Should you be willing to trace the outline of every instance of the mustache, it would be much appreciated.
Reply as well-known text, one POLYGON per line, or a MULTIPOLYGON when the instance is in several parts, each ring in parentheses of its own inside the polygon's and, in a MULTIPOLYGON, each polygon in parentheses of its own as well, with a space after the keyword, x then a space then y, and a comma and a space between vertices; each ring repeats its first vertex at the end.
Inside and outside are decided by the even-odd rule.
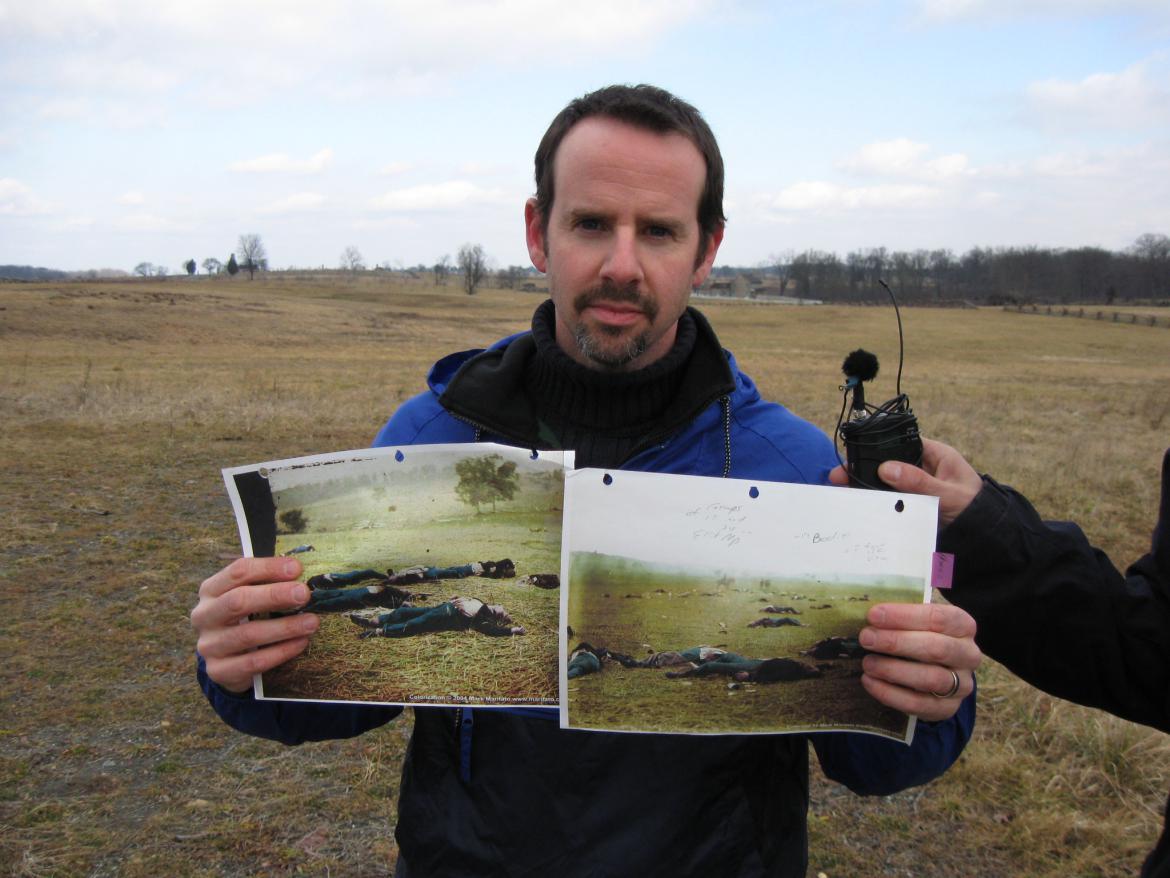
POLYGON ((658 316, 658 305, 653 299, 640 293, 635 285, 620 286, 610 281, 605 281, 579 293, 574 297, 573 306, 578 313, 592 305, 604 302, 632 304, 636 306, 652 321, 658 316))

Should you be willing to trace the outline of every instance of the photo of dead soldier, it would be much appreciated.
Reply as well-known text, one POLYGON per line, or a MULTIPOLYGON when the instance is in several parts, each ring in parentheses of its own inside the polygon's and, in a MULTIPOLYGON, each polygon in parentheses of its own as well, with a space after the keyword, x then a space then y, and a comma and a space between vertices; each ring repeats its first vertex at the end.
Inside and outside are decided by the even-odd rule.
POLYGON ((869 732, 903 740, 914 730, 910 717, 877 703, 860 684, 865 653, 856 640, 871 606, 884 602, 922 602, 925 593, 922 559, 929 558, 934 522, 916 509, 914 522, 892 508, 882 515, 851 509, 857 497, 804 486, 736 485, 727 480, 670 477, 641 473, 585 473, 578 469, 566 482, 567 628, 562 722, 568 727, 611 731, 716 734, 845 730, 869 732), (636 527, 628 510, 639 510, 636 527))
POLYGON ((263 675, 257 684, 257 697, 298 700, 355 701, 397 704, 527 704, 556 702, 558 595, 555 590, 531 587, 529 578, 559 569, 564 456, 482 444, 362 450, 224 471, 246 544, 257 554, 282 554, 311 543, 313 552, 300 554, 311 598, 299 612, 318 616, 320 628, 310 647, 299 657, 263 675))

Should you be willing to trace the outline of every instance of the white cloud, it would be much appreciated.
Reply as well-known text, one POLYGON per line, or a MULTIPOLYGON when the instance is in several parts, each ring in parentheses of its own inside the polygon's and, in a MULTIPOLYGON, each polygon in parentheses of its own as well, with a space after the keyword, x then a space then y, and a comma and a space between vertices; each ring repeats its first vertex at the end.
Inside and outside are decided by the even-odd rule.
POLYGON ((1055 17, 1067 20, 1072 15, 1110 15, 1122 13, 1144 13, 1165 19, 1167 11, 1165 0, 919 0, 916 4, 919 17, 929 22, 941 22, 978 19, 1015 19, 1027 17, 1055 17))
POLYGON ((1040 123, 1080 129, 1089 125, 1129 128, 1170 121, 1170 91, 1149 79, 1145 63, 1137 63, 1118 73, 1096 73, 1075 81, 1052 78, 1030 84, 1026 91, 1030 111, 1040 123))
POLYGON ((183 227, 169 218, 147 213, 139 213, 116 219, 113 224, 115 228, 125 231, 145 232, 160 231, 174 231, 183 227))
POLYGON ((510 201, 500 189, 487 189, 465 181, 448 181, 443 183, 422 185, 389 191, 371 201, 373 207, 380 210, 399 212, 455 210, 473 204, 500 204, 510 201))
POLYGON ((280 214, 299 213, 317 210, 325 204, 327 200, 324 195, 313 192, 302 192, 293 194, 259 209, 258 212, 264 214, 280 214))
POLYGON ((419 223, 412 218, 399 216, 389 216, 375 219, 358 219, 351 223, 351 228, 361 231, 395 229, 399 230, 419 228, 419 223))
POLYGON ((25 216, 42 215, 52 212, 52 205, 38 198, 28 186, 13 178, 0 178, 0 215, 17 216, 25 216))
POLYGON ((921 207, 936 203, 941 197, 941 191, 934 187, 912 184, 888 184, 860 187, 847 187, 828 182, 816 181, 803 181, 787 187, 769 201, 768 206, 785 211, 808 212, 827 212, 921 207))
POLYGON ((251 159, 234 162, 229 166, 230 170, 245 173, 274 173, 307 174, 321 173, 330 163, 334 154, 330 148, 324 148, 307 159, 295 159, 283 153, 270 154, 251 159))
POLYGON ((117 199, 118 203, 123 205, 138 206, 145 204, 146 198, 140 191, 132 190, 124 193, 117 199))
POLYGON ((588 4, 559 4, 554 12, 544 0, 428 0, 388 0, 374 4, 361 0, 288 0, 242 3, 225 0, 119 0, 115 3, 40 0, 36 3, 4 2, 0 7, 0 55, 20 61, 9 65, 20 82, 50 88, 63 86, 90 96, 164 102, 181 91, 207 104, 253 105, 281 89, 345 100, 358 100, 390 95, 440 93, 452 79, 472 69, 525 67, 547 63, 563 64, 646 49, 714 6, 713 0, 593 0, 588 4))
POLYGON ((460 164, 457 169, 457 173, 463 176, 489 176, 497 174, 508 169, 503 165, 471 160, 460 164))
POLYGON ((378 175, 389 176, 396 176, 413 170, 414 165, 408 162, 402 161, 393 161, 382 166, 378 171, 378 175))
POLYGON ((1147 143, 1110 149, 1055 152, 999 164, 991 164, 981 168, 980 177, 989 180, 1029 181, 1036 178, 1077 179, 1104 179, 1125 180, 1134 182, 1157 177, 1170 172, 1170 154, 1165 145, 1147 143))
POLYGON ((35 113, 40 117, 47 119, 77 119, 86 117, 92 110, 91 101, 75 98, 54 98, 45 101, 38 106, 35 113))
POLYGON ((959 153, 950 154, 930 159, 926 158, 931 149, 930 145, 902 138, 875 142, 864 146, 853 155, 839 163, 840 168, 854 174, 931 181, 941 181, 971 174, 966 155, 959 153))

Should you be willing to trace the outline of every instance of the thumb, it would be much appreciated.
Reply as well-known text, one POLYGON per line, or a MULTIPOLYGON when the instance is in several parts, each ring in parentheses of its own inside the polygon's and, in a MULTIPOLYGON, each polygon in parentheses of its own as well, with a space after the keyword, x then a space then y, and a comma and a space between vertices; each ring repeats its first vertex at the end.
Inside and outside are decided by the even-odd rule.
POLYGON ((922 494, 941 497, 946 489, 946 485, 923 470, 917 467, 897 461, 885 461, 879 466, 878 471, 879 478, 888 485, 898 491, 904 493, 922 494))
POLYGON ((879 466, 878 473, 880 478, 893 489, 902 493, 925 495, 939 498, 939 526, 946 527, 966 508, 979 488, 969 488, 962 484, 938 478, 921 469, 910 464, 896 461, 886 461, 879 466))

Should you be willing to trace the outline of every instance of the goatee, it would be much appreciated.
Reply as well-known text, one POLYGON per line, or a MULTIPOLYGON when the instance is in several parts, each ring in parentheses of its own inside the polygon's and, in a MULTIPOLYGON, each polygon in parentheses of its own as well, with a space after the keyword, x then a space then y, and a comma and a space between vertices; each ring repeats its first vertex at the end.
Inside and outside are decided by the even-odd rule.
MULTIPOLYGON (((649 342, 648 332, 642 332, 622 342, 616 341, 624 332, 624 327, 603 325, 597 328, 600 333, 614 340, 609 346, 603 344, 601 339, 595 337, 585 325, 579 322, 573 329, 574 338, 580 352, 589 360, 606 369, 619 370, 641 356, 647 349, 649 342)), ((653 324, 658 314, 658 305, 654 300, 641 294, 634 286, 621 287, 611 282, 604 282, 578 294, 573 301, 574 313, 579 315, 590 306, 606 302, 627 303, 636 305, 646 318, 649 324, 653 324)))

